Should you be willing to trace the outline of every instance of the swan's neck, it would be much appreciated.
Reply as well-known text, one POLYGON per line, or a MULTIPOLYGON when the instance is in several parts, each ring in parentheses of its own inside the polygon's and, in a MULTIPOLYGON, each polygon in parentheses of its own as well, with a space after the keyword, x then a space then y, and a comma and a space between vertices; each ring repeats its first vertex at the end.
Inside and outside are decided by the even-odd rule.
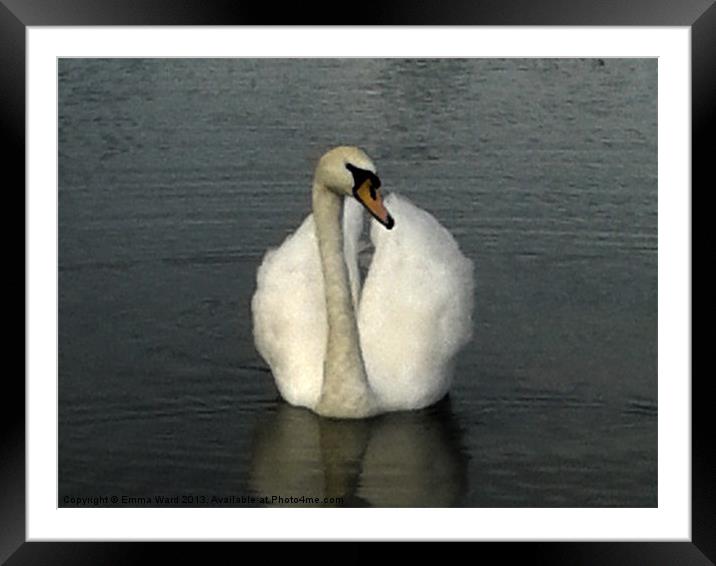
POLYGON ((321 395, 316 411, 322 415, 341 418, 356 418, 368 416, 376 412, 375 403, 368 384, 360 349, 359 336, 349 282, 348 271, 344 256, 343 232, 341 222, 343 198, 317 182, 313 186, 313 210, 323 274, 328 326, 328 333, 321 395))

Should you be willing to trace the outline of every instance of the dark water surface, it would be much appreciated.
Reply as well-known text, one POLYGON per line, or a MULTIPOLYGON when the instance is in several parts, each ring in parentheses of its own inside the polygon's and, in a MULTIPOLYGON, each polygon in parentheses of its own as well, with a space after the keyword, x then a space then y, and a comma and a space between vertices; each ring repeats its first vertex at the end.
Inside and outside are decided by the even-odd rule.
POLYGON ((59 506, 76 505, 75 497, 133 497, 132 505, 156 505, 155 496, 179 497, 168 505, 241 505, 245 496, 336 497, 351 506, 656 506, 657 495, 657 60, 135 60, 63 60, 59 64, 59 506), (312 170, 322 151, 345 142, 362 146, 376 162, 386 190, 397 190, 436 216, 453 234, 476 267, 475 338, 460 355, 450 398, 433 408, 351 423, 327 421, 279 401, 269 370, 253 348, 250 311, 256 270, 267 247, 278 245, 309 213, 312 170))

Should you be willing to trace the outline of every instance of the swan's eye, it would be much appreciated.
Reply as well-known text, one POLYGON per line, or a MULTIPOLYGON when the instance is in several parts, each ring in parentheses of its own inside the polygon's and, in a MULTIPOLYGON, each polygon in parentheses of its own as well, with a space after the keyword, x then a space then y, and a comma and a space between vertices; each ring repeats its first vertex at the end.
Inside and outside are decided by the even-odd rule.
POLYGON ((368 180, 370 181, 370 192, 371 198, 375 200, 377 198, 376 191, 381 185, 381 182, 377 175, 371 171, 366 170, 355 166, 350 163, 346 163, 346 168, 352 173, 354 182, 354 189, 355 189, 361 186, 368 180))

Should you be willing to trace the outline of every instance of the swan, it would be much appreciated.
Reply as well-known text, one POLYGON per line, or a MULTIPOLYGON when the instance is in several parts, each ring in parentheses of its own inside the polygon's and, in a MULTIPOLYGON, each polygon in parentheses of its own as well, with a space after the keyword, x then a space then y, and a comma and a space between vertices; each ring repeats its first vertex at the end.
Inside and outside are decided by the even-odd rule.
POLYGON ((472 337, 473 262, 462 254, 452 235, 432 215, 392 192, 383 200, 380 181, 372 160, 359 147, 339 146, 322 155, 315 170, 312 191, 312 213, 278 248, 267 251, 257 272, 257 286, 251 302, 255 348, 271 369, 279 394, 291 405, 307 408, 322 416, 333 418, 364 418, 391 411, 416 410, 436 403, 449 392, 455 355, 472 337), (361 289, 358 255, 365 208, 375 220, 369 233, 375 250, 361 289))

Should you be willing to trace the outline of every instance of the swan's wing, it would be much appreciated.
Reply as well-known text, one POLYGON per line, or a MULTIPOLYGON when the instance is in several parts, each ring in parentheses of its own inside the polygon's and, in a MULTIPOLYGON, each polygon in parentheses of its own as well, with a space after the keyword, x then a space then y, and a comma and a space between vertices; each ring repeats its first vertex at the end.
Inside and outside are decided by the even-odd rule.
POLYGON ((293 405, 311 407, 317 403, 321 388, 327 329, 325 299, 323 293, 323 281, 315 233, 313 216, 309 215, 297 231, 287 237, 280 247, 268 251, 257 273, 257 289, 252 300, 253 328, 255 345, 258 351, 270 367, 279 391, 283 398, 293 405))
POLYGON ((375 246, 375 251, 361 296, 358 320, 363 356, 371 386, 387 409, 412 409, 426 406, 440 399, 447 391, 451 383, 453 359, 458 350, 468 342, 472 333, 473 284, 473 264, 460 251, 452 235, 432 216, 401 197, 391 194, 386 199, 386 206, 395 220, 395 227, 389 231, 372 222, 371 238, 375 246))
MULTIPOLYGON (((291 404, 313 408, 317 404, 321 389, 327 336, 327 322, 323 278, 313 215, 309 215, 296 232, 288 236, 281 246, 267 252, 257 273, 257 289, 252 300, 252 308, 254 339, 257 350, 270 367, 281 395, 291 404)), ((356 210, 347 203, 344 209, 344 245, 354 301, 358 293, 358 270, 356 252, 363 221, 358 203, 356 210)))

